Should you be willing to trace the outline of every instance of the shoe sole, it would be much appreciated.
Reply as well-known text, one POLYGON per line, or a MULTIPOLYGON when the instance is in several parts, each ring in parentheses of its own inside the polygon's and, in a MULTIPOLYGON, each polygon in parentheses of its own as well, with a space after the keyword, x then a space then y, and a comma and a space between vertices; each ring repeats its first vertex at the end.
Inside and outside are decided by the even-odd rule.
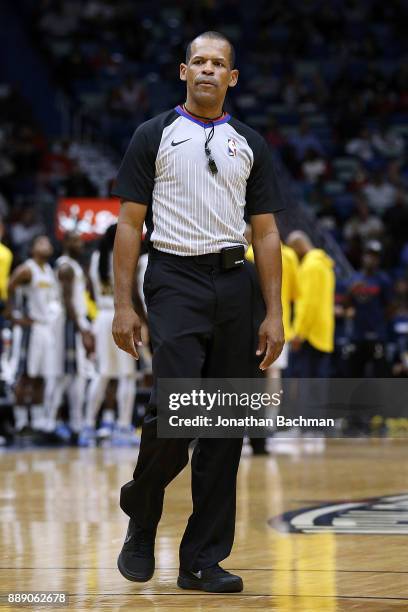
POLYGON ((145 582, 149 581, 152 577, 154 573, 154 568, 150 575, 148 575, 129 573, 124 567, 121 561, 120 554, 117 561, 117 566, 119 570, 123 577, 130 581, 137 582, 145 582))
POLYGON ((241 579, 222 584, 216 585, 209 583, 203 583, 198 580, 196 580, 180 576, 179 576, 177 580, 177 586, 183 589, 196 590, 215 593, 224 593, 241 592, 243 589, 243 583, 241 579))

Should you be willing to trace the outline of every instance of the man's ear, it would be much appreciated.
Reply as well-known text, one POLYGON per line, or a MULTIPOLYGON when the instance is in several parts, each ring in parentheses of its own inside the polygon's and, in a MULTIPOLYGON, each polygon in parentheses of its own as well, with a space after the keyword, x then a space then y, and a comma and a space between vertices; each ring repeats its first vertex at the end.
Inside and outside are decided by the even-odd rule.
POLYGON ((187 66, 185 63, 181 63, 180 66, 180 80, 185 81, 187 80, 186 71, 187 73, 187 66))
POLYGON ((239 71, 238 69, 234 69, 232 70, 231 71, 229 85, 227 86, 231 87, 235 87, 238 81, 239 71))

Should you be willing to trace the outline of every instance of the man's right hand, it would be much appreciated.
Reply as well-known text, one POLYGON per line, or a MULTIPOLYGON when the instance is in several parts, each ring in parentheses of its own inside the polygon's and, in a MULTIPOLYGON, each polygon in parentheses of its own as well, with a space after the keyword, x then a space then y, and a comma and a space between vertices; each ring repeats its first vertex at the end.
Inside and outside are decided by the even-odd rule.
POLYGON ((139 356, 136 347, 142 345, 141 336, 141 322, 139 317, 131 306, 126 308, 115 308, 115 313, 112 326, 112 332, 114 340, 117 346, 138 360, 139 356))

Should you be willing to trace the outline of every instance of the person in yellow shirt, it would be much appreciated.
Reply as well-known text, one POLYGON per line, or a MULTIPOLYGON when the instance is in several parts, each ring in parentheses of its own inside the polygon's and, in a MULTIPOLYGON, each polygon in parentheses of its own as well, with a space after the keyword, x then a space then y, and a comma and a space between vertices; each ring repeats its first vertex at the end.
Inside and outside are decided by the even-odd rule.
POLYGON ((335 285, 334 262, 322 249, 315 248, 306 233, 299 231, 294 231, 287 237, 287 243, 296 253, 299 260, 298 279, 299 294, 296 302, 293 326, 293 335, 291 341, 293 376, 311 378, 327 378, 330 373, 330 356, 334 348, 334 295, 335 285))
POLYGON ((2 332, 4 321, 3 313, 7 300, 8 291, 7 290, 10 273, 13 257, 12 251, 2 243, 2 241, 4 234, 4 224, 0 218, 0 356, 3 351, 2 336, 2 332))
POLYGON ((3 238, 4 232, 4 224, 0 219, 0 299, 4 305, 7 299, 7 289, 13 257, 12 251, 1 242, 3 238))

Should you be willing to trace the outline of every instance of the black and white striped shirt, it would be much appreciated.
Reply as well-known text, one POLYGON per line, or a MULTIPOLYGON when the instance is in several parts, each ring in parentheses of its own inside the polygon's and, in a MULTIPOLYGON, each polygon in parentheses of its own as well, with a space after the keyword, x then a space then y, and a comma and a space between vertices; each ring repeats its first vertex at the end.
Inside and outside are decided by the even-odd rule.
POLYGON ((158 250, 184 256, 218 252, 225 247, 239 244, 248 245, 244 237, 245 223, 244 217, 256 214, 277 212, 283 208, 272 158, 265 140, 255 131, 227 114, 213 122, 214 134, 209 146, 218 169, 216 174, 211 173, 203 145, 213 123, 204 122, 187 113, 180 105, 140 125, 135 131, 121 164, 112 194, 124 200, 137 202, 149 207, 146 215, 147 237, 158 250))

